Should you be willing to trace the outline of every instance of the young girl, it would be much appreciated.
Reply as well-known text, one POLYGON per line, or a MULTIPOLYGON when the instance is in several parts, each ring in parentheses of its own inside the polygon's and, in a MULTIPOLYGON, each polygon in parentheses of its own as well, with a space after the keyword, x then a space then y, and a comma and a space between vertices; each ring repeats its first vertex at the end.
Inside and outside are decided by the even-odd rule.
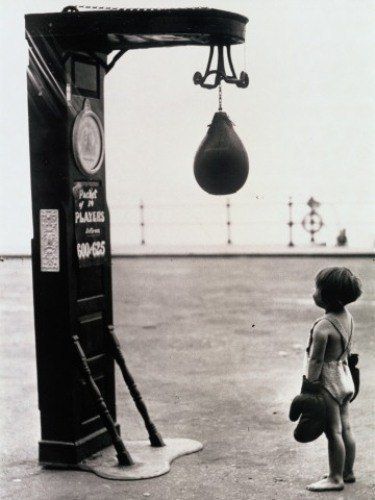
POLYGON ((306 353, 305 364, 305 375, 311 381, 321 380, 327 411, 327 419, 325 432, 328 442, 329 468, 329 474, 319 481, 310 485, 306 488, 311 491, 335 491, 344 489, 344 482, 348 483, 355 482, 353 467, 355 456, 355 443, 350 426, 349 417, 349 403, 354 393, 354 386, 347 360, 349 356, 353 333, 353 320, 351 315, 345 307, 349 303, 354 302, 361 294, 361 287, 359 279, 353 275, 349 269, 342 267, 330 267, 320 271, 316 277, 316 290, 313 296, 316 305, 324 309, 326 314, 315 322, 311 331, 309 343, 306 353))

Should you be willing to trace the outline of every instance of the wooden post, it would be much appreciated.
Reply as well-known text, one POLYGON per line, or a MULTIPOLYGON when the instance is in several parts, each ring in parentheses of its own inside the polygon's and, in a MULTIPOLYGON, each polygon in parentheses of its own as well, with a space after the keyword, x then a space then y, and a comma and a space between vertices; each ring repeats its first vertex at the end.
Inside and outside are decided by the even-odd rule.
POLYGON ((101 418, 112 440, 112 442, 116 450, 119 463, 119 465, 126 466, 133 465, 134 463, 121 438, 116 429, 116 426, 108 410, 107 406, 99 389, 94 380, 86 357, 79 340, 78 336, 74 335, 72 338, 78 362, 80 366, 83 377, 94 401, 101 418))
POLYGON ((151 446, 156 447, 161 447, 165 445, 161 436, 149 416, 147 408, 133 378, 126 365, 125 359, 121 350, 120 344, 115 334, 113 325, 109 325, 108 328, 109 336, 111 341, 110 346, 111 353, 118 365, 122 373, 125 382, 136 406, 145 423, 145 426, 148 432, 151 446))

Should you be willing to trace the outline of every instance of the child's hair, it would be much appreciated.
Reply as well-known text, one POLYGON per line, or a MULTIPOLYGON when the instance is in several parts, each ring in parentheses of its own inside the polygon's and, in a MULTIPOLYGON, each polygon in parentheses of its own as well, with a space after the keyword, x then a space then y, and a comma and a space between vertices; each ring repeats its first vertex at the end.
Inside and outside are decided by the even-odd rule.
POLYGON ((360 280, 348 269, 344 267, 331 267, 320 270, 315 279, 317 288, 319 289, 322 300, 331 310, 340 310, 347 304, 356 301, 362 293, 360 280))

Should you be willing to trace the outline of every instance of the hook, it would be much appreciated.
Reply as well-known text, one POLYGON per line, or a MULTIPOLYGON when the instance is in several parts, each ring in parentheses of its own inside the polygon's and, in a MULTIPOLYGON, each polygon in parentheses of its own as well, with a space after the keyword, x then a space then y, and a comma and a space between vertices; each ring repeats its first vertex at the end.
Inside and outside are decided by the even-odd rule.
POLYGON ((209 89, 216 88, 223 79, 227 83, 231 83, 240 88, 246 88, 249 83, 249 78, 246 72, 242 71, 238 79, 235 71, 231 57, 231 45, 226 45, 227 58, 231 74, 227 75, 225 71, 224 54, 224 45, 217 45, 218 52, 217 69, 212 71, 211 67, 215 46, 211 44, 208 62, 206 68, 205 74, 203 76, 200 72, 196 72, 193 77, 193 81, 195 85, 200 85, 201 87, 209 89), (206 81, 210 75, 215 75, 214 83, 206 83, 206 81))

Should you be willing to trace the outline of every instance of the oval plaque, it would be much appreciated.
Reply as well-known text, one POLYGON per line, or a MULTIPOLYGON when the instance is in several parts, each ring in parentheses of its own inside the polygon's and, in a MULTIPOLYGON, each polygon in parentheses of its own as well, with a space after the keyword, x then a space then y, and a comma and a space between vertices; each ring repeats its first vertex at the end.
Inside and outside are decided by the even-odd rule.
POLYGON ((77 116, 73 128, 73 137, 72 137, 74 157, 77 165, 82 172, 89 175, 93 175, 99 171, 103 162, 104 154, 103 135, 103 128, 98 116, 92 111, 89 100, 85 99, 84 108, 77 116))

